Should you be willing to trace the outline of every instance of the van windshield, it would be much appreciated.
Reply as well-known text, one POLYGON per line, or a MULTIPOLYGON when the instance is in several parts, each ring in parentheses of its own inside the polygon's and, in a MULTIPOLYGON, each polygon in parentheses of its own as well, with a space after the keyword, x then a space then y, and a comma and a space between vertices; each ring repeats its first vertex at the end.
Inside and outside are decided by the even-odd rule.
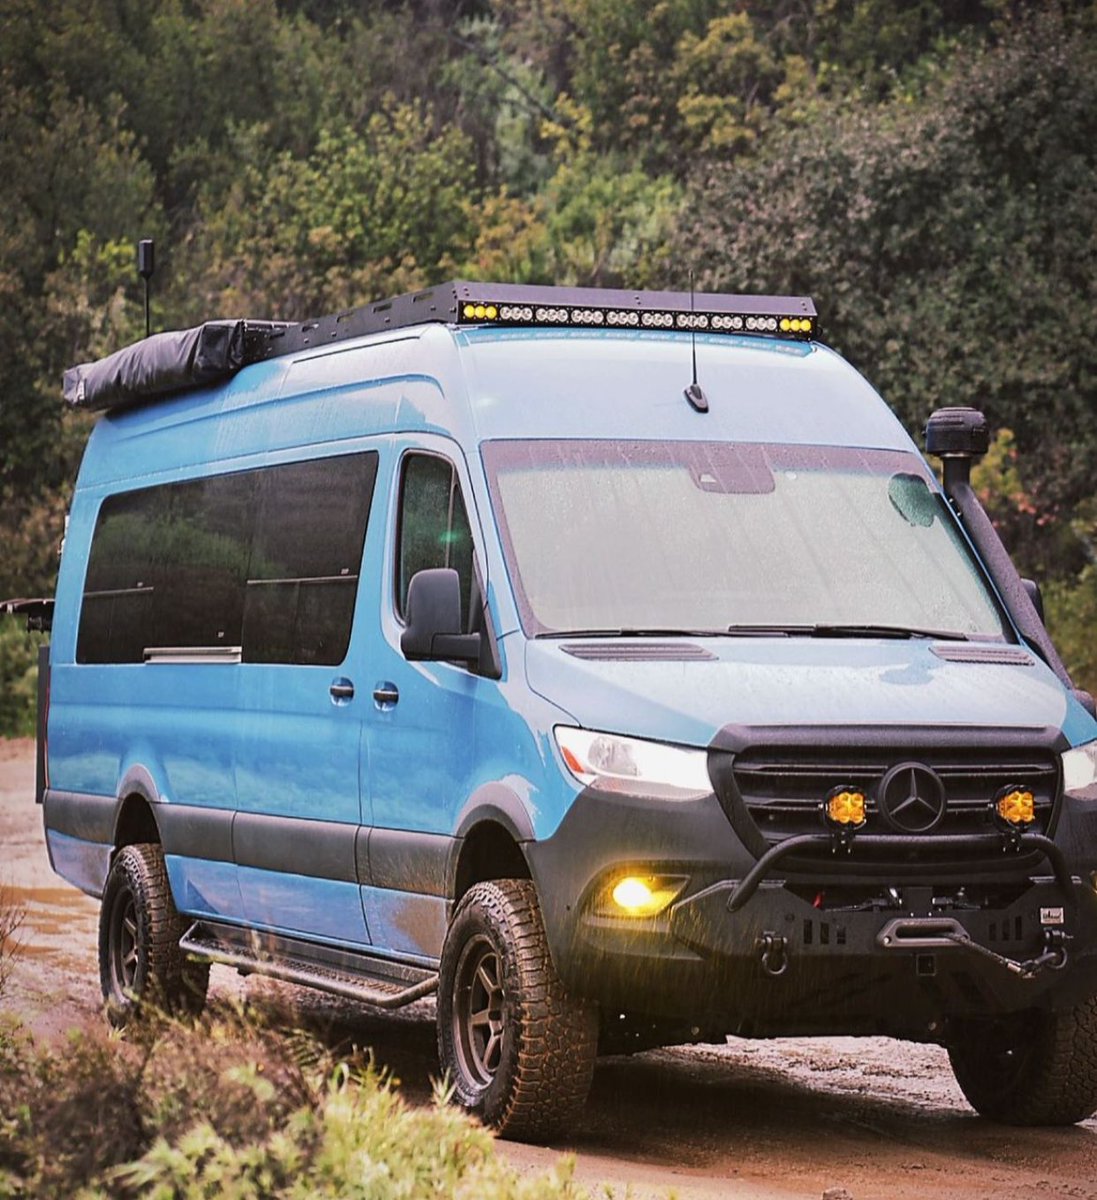
POLYGON ((1000 609, 921 458, 904 452, 818 446, 604 440, 489 441, 482 447, 491 496, 527 634, 809 634, 819 636, 924 636, 997 639, 1007 636, 1000 609))

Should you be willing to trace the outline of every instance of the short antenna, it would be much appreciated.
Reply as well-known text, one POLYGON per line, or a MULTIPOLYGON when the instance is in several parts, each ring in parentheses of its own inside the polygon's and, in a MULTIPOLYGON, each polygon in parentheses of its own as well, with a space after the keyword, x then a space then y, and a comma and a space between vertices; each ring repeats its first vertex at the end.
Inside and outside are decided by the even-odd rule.
POLYGON ((137 269, 144 281, 144 304, 146 337, 150 336, 151 332, 150 307, 150 282, 154 269, 154 241, 150 239, 141 239, 137 245, 137 269))
POLYGON ((684 391, 685 398, 695 410, 702 413, 709 411, 708 399, 698 381, 696 346, 696 324, 694 318, 695 308, 694 285, 694 273, 691 267, 689 274, 690 298, 690 310, 691 318, 690 322, 691 338, 692 370, 692 382, 684 391))

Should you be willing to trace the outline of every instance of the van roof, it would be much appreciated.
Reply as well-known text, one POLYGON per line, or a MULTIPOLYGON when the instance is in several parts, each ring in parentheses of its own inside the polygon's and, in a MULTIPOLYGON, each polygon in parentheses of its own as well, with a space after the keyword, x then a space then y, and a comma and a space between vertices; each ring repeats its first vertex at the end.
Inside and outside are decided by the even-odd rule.
POLYGON ((869 383, 840 356, 822 345, 736 336, 697 335, 695 345, 681 333, 592 330, 503 330, 482 328, 454 331, 466 392, 472 439, 584 438, 700 440, 826 444, 912 450, 906 430, 869 383), (695 354, 698 379, 708 398, 709 410, 702 414, 693 411, 683 394, 691 379, 695 354))

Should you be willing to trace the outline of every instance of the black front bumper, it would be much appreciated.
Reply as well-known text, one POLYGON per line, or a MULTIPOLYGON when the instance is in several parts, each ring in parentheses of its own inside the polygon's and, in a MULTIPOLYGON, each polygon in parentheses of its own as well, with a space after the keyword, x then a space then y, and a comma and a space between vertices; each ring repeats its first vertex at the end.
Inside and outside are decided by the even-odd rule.
POLYGON ((840 858, 824 864, 814 890, 811 867, 801 855, 788 864, 777 863, 737 911, 732 898, 757 861, 738 840, 715 796, 687 803, 650 802, 589 792, 581 794, 552 839, 526 846, 555 965, 568 988, 612 1009, 751 1036, 875 1033, 938 1041, 950 1020, 1040 1008, 1066 1008, 1097 992, 1097 894, 1069 858, 1059 860, 1058 879, 1046 857, 1030 851, 958 865, 963 853, 913 873, 908 861, 890 884, 886 861, 858 862, 856 847, 849 860, 861 899, 855 904, 837 900, 845 874, 840 858), (635 872, 689 877, 681 898, 659 917, 642 919, 598 915, 592 903, 610 879, 635 872), (1046 959, 1034 973, 1024 965, 1046 959), (1062 884, 1074 869, 1068 895, 1062 884))

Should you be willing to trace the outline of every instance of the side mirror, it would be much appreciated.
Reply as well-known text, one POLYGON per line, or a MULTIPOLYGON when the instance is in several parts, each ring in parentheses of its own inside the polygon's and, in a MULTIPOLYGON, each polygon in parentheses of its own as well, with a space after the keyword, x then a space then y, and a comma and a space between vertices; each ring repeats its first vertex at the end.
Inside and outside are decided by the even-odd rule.
POLYGON ((459 575, 453 568, 433 568, 419 571, 410 579, 406 605, 407 627, 401 637, 401 650, 409 661, 454 660, 478 664, 481 652, 481 637, 479 633, 461 634, 461 604, 459 575))
POLYGON ((1032 579, 1022 578, 1021 582, 1039 617, 1042 623, 1046 623, 1041 589, 1038 583, 1032 579))

